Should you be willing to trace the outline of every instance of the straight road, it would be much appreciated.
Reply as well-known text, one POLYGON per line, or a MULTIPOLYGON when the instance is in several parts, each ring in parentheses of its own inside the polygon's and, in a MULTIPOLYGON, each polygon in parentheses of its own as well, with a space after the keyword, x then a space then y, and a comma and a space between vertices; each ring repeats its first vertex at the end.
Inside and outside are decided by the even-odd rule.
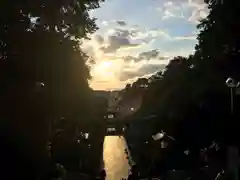
POLYGON ((128 162, 127 155, 125 152, 125 149, 127 149, 127 145, 125 140, 124 137, 120 136, 105 136, 103 150, 103 155, 104 167, 106 171, 106 176, 107 174, 106 180, 120 180, 123 178, 127 178, 129 174, 130 168, 130 166, 128 162))

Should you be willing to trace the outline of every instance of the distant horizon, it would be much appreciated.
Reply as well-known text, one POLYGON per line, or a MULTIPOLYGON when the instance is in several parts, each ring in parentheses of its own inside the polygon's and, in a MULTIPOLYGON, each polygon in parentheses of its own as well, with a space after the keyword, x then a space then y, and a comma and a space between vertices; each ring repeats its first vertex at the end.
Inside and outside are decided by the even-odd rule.
POLYGON ((114 90, 100 89, 91 89, 94 91, 102 91, 107 92, 120 91, 124 89, 125 88, 122 89, 114 90))

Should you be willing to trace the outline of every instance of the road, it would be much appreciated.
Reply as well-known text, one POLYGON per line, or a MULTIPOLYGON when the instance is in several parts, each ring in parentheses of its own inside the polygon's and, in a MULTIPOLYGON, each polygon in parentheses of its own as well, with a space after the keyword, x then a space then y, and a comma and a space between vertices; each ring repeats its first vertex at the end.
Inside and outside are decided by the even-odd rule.
POLYGON ((107 175, 106 180, 120 180, 123 178, 127 178, 129 173, 130 168, 125 150, 127 147, 125 139, 121 136, 122 137, 114 136, 106 136, 104 140, 103 155, 104 166, 107 175))

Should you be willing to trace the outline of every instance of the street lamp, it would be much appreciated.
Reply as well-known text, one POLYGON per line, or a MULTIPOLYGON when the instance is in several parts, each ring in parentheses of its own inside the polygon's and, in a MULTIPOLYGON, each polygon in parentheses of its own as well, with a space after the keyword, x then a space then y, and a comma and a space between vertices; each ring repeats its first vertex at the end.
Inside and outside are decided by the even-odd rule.
MULTIPOLYGON (((232 175, 234 179, 235 180, 239 179, 238 178, 238 168, 237 170, 238 164, 238 148, 233 146, 229 146, 231 147, 228 147, 228 154, 229 158, 228 170, 232 175)), ((240 86, 240 82, 236 82, 235 80, 230 77, 226 80, 226 84, 230 89, 231 111, 232 119, 233 121, 234 115, 234 89, 235 89, 240 86)))
POLYGON ((233 92, 234 88, 235 88, 239 87, 240 83, 240 82, 236 82, 235 80, 230 77, 226 80, 226 85, 230 88, 230 92, 231 104, 231 113, 233 116, 234 108, 234 103, 233 105, 234 100, 232 99, 234 99, 233 95, 234 96, 233 92))

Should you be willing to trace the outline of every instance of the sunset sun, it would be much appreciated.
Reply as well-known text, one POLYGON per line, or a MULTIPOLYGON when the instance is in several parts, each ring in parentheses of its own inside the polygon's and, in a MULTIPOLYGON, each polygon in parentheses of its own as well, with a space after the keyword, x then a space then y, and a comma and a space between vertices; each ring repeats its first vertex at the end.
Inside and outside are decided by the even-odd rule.
POLYGON ((114 72, 115 68, 112 62, 110 61, 104 61, 97 63, 94 67, 92 73, 96 76, 100 77, 99 78, 107 80, 108 79, 112 79, 114 76, 114 72))

